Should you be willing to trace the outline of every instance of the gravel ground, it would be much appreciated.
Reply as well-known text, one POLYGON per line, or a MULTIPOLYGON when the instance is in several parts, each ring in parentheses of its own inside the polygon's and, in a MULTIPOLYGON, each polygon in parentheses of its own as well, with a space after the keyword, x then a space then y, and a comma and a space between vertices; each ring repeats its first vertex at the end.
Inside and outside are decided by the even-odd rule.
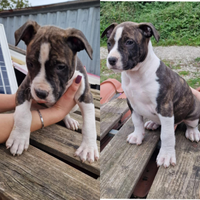
MULTIPOLYGON (((158 46, 160 47, 155 47, 153 48, 156 55, 165 63, 172 65, 172 69, 178 73, 182 71, 187 71, 188 73, 189 74, 182 76, 187 80, 199 76, 200 78, 200 63, 198 63, 194 60, 197 58, 200 58, 200 47, 186 46, 172 46, 166 47, 158 46)), ((107 54, 107 49, 103 47, 101 47, 100 50, 100 59, 106 59, 108 52, 107 54)))
MULTIPOLYGON (((185 63, 189 62, 194 61, 195 58, 200 57, 200 47, 184 46, 172 46, 166 47, 158 46, 160 47, 155 47, 153 48, 156 55, 162 60, 176 61, 180 62, 181 60, 181 63, 185 63)), ((107 49, 103 47, 101 47, 100 50, 100 59, 104 59, 106 58, 108 53, 107 54, 107 49)))

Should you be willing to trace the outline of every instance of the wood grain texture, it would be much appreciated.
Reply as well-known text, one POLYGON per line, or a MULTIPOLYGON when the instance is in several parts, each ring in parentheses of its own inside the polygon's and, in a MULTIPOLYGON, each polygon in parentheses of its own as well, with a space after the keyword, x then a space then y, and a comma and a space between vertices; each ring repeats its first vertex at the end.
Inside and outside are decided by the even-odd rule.
POLYGON ((176 153, 177 163, 175 167, 170 166, 169 168, 165 169, 164 167, 160 167, 155 178, 152 186, 148 195, 149 200, 150 199, 200 199, 200 143, 192 142, 185 138, 183 131, 178 130, 176 134, 176 153))
MULTIPOLYGON (((82 134, 70 130, 58 125, 53 125, 46 127, 43 129, 31 133, 31 144, 51 154, 77 165, 78 166, 87 170, 97 175, 100 175, 100 166, 99 161, 91 164, 87 162, 83 163, 80 161, 79 157, 74 157, 74 154, 76 150, 80 145, 82 140, 82 134)), ((100 142, 98 141, 97 140, 98 147, 100 146, 100 142)))
MULTIPOLYGON (((74 119, 78 121, 80 126, 79 125, 80 132, 82 130, 83 120, 82 121, 82 116, 78 114, 74 113, 71 113, 70 116, 74 119)), ((100 122, 98 121, 96 121, 96 127, 97 135, 97 139, 100 140, 100 122)))
POLYGON ((95 89, 91 89, 92 95, 93 95, 93 99, 96 100, 100 101, 100 91, 95 89))
POLYGON ((101 117, 100 134, 100 139, 102 140, 108 132, 112 129, 114 125, 118 123, 122 117, 129 109, 127 104, 126 99, 115 99, 107 103, 100 108, 101 117))
POLYGON ((95 100, 93 101, 94 103, 95 108, 100 109, 100 101, 99 100, 95 100))
POLYGON ((11 156, 10 152, 6 149, 4 145, 0 145, 0 199, 5 200, 67 200, 92 200, 94 199, 99 200, 100 195, 99 188, 99 181, 96 180, 77 170, 70 166, 47 154, 43 152, 32 146, 29 147, 29 150, 19 157, 15 157, 11 156))
POLYGON ((105 148, 101 153, 101 177, 100 175, 101 198, 129 198, 133 192, 135 186, 141 174, 149 160, 154 150, 159 139, 159 130, 155 131, 146 131, 146 135, 142 145, 139 146, 135 145, 131 145, 126 142, 127 136, 132 133, 134 129, 133 124, 131 119, 129 119, 120 130, 108 144, 105 148))

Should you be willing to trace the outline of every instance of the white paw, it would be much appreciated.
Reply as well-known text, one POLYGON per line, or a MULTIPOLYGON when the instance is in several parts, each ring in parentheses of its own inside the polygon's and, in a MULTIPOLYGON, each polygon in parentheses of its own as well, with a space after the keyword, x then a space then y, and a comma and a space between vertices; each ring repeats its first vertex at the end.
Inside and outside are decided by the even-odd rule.
POLYGON ((174 166, 175 166, 176 162, 176 159, 175 150, 176 149, 172 148, 165 149, 161 147, 161 148, 157 157, 157 165, 159 166, 163 165, 166 168, 170 166, 170 164, 174 166))
POLYGON ((67 128, 73 130, 78 130, 79 126, 79 122, 70 117, 66 118, 65 117, 64 121, 67 128))
POLYGON ((146 129, 151 130, 155 130, 161 125, 154 123, 156 122, 154 122, 150 120, 151 121, 147 121, 144 126, 146 129))
POLYGON ((99 154, 98 149, 96 144, 94 145, 88 145, 83 142, 82 142, 81 146, 76 150, 75 155, 75 156, 79 156, 82 161, 83 162, 87 161, 86 160, 91 163, 95 161, 96 159, 96 162, 99 158, 99 154))
POLYGON ((190 128, 188 127, 185 134, 186 138, 190 139, 193 143, 193 141, 199 142, 200 138, 200 131, 199 133, 198 127, 194 128, 190 128))
POLYGON ((127 142, 129 142, 131 144, 135 144, 139 145, 143 142, 142 141, 144 138, 145 133, 141 133, 134 131, 133 133, 129 134, 127 138, 127 142))
POLYGON ((10 148, 10 151, 13 156, 17 155, 21 155, 23 152, 23 151, 28 149, 29 145, 29 140, 30 134, 29 132, 23 133, 21 131, 17 130, 12 130, 12 131, 7 141, 6 140, 6 145, 7 149, 10 148))

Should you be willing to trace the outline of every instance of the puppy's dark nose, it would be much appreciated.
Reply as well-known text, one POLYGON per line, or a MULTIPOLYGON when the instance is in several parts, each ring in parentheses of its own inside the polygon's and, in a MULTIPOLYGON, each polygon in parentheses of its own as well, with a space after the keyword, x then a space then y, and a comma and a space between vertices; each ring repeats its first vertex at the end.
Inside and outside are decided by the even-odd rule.
POLYGON ((118 59, 115 57, 109 57, 108 60, 109 64, 113 66, 115 65, 118 59))
POLYGON ((41 99, 45 99, 48 95, 50 93, 44 90, 37 89, 37 91, 35 88, 35 92, 38 98, 39 97, 41 99))

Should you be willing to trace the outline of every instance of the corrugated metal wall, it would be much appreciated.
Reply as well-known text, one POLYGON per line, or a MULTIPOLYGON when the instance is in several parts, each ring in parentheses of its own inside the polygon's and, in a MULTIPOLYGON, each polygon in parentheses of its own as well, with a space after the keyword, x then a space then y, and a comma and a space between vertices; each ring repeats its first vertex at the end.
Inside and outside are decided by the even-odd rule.
MULTIPOLYGON (((0 23, 4 24, 4 27, 6 32, 8 43, 15 45, 14 32, 29 19, 34 20, 40 25, 55 25, 65 29, 66 28, 71 27, 76 28, 82 31, 88 40, 93 49, 93 60, 90 59, 85 51, 78 52, 78 56, 86 68, 88 72, 100 76, 100 5, 99 1, 83 0, 79 1, 50 5, 52 6, 35 7, 19 10, 8 11, 0 12, 0 23)), ((27 48, 22 40, 17 46, 23 49, 27 48)))

